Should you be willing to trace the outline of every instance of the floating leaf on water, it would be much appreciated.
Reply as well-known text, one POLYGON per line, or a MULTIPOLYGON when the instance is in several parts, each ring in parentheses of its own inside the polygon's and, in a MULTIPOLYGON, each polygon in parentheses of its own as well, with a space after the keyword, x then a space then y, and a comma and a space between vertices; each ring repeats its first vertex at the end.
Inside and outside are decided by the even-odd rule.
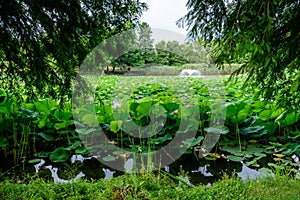
POLYGON ((258 153, 254 153, 254 155, 260 158, 268 156, 264 153, 260 153, 256 152, 258 153))
POLYGON ((104 162, 105 161, 115 161, 116 159, 116 157, 112 156, 106 156, 102 158, 104 162))
POLYGON ((245 163, 246 167, 247 166, 259 167, 261 165, 258 164, 256 159, 253 159, 253 160, 245 163))
POLYGON ((221 147, 221 150, 224 151, 228 152, 237 156, 242 156, 246 153, 241 152, 239 147, 234 147, 224 146, 226 147, 221 147))
POLYGON ((244 160, 243 157, 233 156, 229 156, 228 159, 235 162, 240 162, 244 160))

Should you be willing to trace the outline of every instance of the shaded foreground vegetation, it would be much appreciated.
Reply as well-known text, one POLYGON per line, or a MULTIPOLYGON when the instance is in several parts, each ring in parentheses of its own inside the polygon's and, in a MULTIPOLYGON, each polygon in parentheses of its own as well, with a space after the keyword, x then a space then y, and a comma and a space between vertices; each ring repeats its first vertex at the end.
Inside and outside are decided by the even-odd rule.
POLYGON ((274 179, 269 177, 267 178, 243 182, 238 178, 225 176, 222 180, 209 187, 201 185, 196 187, 181 183, 161 173, 157 176, 150 174, 144 174, 143 176, 133 175, 126 175, 106 180, 102 180, 87 182, 79 181, 75 183, 61 184, 56 184, 45 182, 40 179, 29 178, 30 184, 23 182, 16 184, 10 181, 0 182, 0 198, 3 199, 120 199, 194 199, 226 199, 230 200, 241 199, 258 199, 279 200, 283 199, 288 200, 295 200, 299 199, 300 181, 292 179, 286 175, 277 176, 274 179))

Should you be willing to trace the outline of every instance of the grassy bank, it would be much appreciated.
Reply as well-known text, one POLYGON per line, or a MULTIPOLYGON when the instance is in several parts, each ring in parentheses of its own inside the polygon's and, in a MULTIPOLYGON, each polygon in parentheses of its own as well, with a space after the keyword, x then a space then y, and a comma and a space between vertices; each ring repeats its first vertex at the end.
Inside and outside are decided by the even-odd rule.
POLYGON ((29 184, 21 183, 16 184, 10 181, 0 182, 0 199, 194 199, 192 200, 201 199, 228 199, 232 200, 237 199, 266 199, 270 200, 275 199, 295 200, 299 199, 300 181, 292 179, 287 176, 281 176, 274 178, 266 178, 258 180, 254 180, 245 182, 235 177, 231 178, 225 177, 220 181, 214 184, 210 187, 204 186, 193 187, 186 184, 178 184, 178 181, 172 180, 166 175, 155 176, 151 174, 142 176, 125 175, 107 180, 100 180, 93 182, 88 182, 81 180, 72 184, 57 184, 45 182, 40 179, 31 180, 29 184))

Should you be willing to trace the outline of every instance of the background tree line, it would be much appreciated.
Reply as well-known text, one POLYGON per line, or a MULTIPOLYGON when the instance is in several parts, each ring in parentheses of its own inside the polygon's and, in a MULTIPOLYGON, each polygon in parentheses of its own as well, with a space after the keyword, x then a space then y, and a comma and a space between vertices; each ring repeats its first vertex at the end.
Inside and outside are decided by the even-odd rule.
MULTIPOLYGON (((201 42, 197 41, 198 42, 187 41, 183 43, 174 40, 172 41, 160 41, 155 44, 152 38, 152 34, 151 27, 147 23, 143 22, 139 27, 137 34, 130 35, 133 39, 129 41, 135 46, 134 50, 122 55, 116 59, 112 62, 113 72, 117 66, 122 69, 126 69, 132 67, 141 67, 155 65, 180 66, 184 64, 191 63, 203 63, 212 64, 212 60, 209 59, 208 53, 204 48, 201 42)), ((123 45, 126 46, 127 45, 126 41, 123 45)))

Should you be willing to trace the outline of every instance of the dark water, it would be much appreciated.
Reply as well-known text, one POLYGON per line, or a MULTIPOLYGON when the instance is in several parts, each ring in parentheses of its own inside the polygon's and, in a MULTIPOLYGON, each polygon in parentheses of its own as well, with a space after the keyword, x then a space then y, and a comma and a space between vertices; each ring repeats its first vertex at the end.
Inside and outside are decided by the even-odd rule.
MULTIPOLYGON (((171 165, 162 167, 160 170, 181 178, 189 184, 196 185, 200 184, 209 186, 222 178, 226 174, 230 176, 234 176, 239 177, 244 180, 261 178, 267 176, 274 176, 267 163, 272 162, 272 159, 267 157, 259 161, 260 168, 249 167, 240 162, 233 162, 221 158, 214 161, 210 161, 205 159, 197 159, 193 154, 184 154, 181 158, 171 164, 171 165)), ((80 155, 73 155, 69 161, 64 163, 52 163, 46 160, 43 160, 39 163, 26 165, 25 170, 23 167, 20 171, 28 173, 32 176, 36 176, 57 183, 65 183, 74 181, 81 178, 89 180, 109 179, 107 178, 123 175, 125 172, 115 170, 105 166, 94 157, 85 158, 80 155)), ((3 172, 4 177, 8 177, 16 174, 16 168, 12 168, 3 172)), ((293 158, 295 162, 299 162, 299 156, 294 156, 293 158)), ((131 163, 127 161, 127 166, 123 165, 125 169, 131 163)), ((300 174, 300 167, 298 164, 298 169, 300 174)))
MULTIPOLYGON (((226 174, 230 176, 234 175, 244 180, 258 178, 268 176, 273 176, 273 174, 268 171, 270 173, 261 172, 267 164, 268 160, 262 161, 261 169, 248 167, 242 163, 229 161, 224 159, 218 159, 214 161, 210 161, 203 159, 198 160, 194 155, 188 154, 189 155, 184 155, 178 160, 173 163, 169 166, 164 166, 159 170, 165 171, 181 178, 189 184, 196 185, 202 184, 203 185, 210 185, 219 180, 226 174), (182 174, 187 175, 187 177, 183 177, 182 174)), ((56 183, 60 182, 65 183, 74 181, 80 178, 97 180, 102 178, 106 179, 124 174, 125 172, 118 171, 105 166, 94 157, 85 158, 80 155, 73 155, 69 162, 61 163, 52 163, 46 160, 43 160, 39 163, 27 165, 25 171, 29 173, 33 176, 37 176, 48 180, 52 180, 56 183)), ((7 170, 5 175, 8 176, 14 172, 7 170)), ((131 162, 127 162, 127 164, 131 162)))

